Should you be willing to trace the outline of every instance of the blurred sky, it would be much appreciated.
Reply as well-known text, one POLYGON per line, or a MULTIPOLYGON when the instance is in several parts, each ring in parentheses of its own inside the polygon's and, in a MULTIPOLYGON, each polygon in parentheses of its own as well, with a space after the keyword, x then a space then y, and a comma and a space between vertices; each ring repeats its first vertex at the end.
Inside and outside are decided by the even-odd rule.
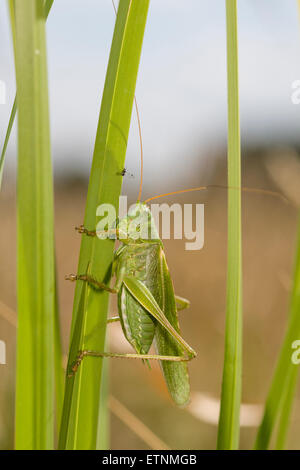
MULTIPOLYGON (((145 156, 145 181, 155 182, 162 186, 164 181, 176 175, 180 177, 183 188, 197 169, 207 165, 207 159, 226 144, 226 55, 225 0, 150 0, 150 7, 136 92, 142 121, 145 156)), ((89 171, 105 75, 115 18, 111 0, 55 0, 47 25, 52 145, 56 172, 89 171)), ((277 144, 300 141, 300 106, 291 104, 291 83, 300 78, 300 32, 296 0, 239 0, 240 95, 242 134, 243 143, 259 144, 269 142, 277 144)), ((0 0, 0 79, 7 83, 7 105, 0 105, 0 139, 2 144, 14 93, 14 72, 8 18, 5 0, 0 0)), ((139 151, 136 119, 134 115, 129 139, 126 166, 138 176, 139 151)), ((9 158, 13 161, 15 151, 12 141, 9 158)))

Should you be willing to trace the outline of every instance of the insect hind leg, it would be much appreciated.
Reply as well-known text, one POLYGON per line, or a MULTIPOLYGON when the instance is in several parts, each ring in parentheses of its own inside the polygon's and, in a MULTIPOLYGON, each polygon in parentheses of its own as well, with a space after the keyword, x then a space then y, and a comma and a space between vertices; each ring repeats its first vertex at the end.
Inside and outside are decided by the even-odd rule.
POLYGON ((68 280, 73 282, 79 280, 87 282, 95 288, 100 290, 104 290, 111 293, 117 293, 118 291, 117 289, 108 287, 103 283, 99 282, 91 276, 87 275, 79 275, 72 274, 65 276, 65 280, 68 280))

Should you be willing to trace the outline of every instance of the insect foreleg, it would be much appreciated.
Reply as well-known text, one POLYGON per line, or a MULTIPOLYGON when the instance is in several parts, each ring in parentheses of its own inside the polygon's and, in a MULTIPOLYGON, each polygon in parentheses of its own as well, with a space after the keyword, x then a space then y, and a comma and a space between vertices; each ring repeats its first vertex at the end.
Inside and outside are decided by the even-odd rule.
POLYGON ((127 235, 122 231, 121 230, 116 228, 112 228, 107 230, 99 231, 93 230, 89 230, 82 225, 78 226, 80 227, 75 227, 75 231, 76 230, 81 234, 85 234, 88 236, 96 236, 101 239, 102 238, 108 238, 113 235, 114 236, 119 240, 120 239, 126 239, 127 235))
POLYGON ((186 356, 169 356, 145 354, 140 354, 130 353, 124 354, 104 352, 100 352, 89 350, 80 351, 76 359, 71 368, 71 372, 68 375, 68 377, 72 377, 77 372, 78 368, 85 357, 89 356, 99 358, 103 357, 104 358, 118 358, 131 359, 154 360, 164 361, 179 362, 187 362, 193 358, 186 356))
POLYGON ((75 227, 75 229, 76 231, 81 234, 85 234, 89 236, 96 236, 96 231, 86 229, 84 226, 85 225, 81 225, 77 227, 75 227))

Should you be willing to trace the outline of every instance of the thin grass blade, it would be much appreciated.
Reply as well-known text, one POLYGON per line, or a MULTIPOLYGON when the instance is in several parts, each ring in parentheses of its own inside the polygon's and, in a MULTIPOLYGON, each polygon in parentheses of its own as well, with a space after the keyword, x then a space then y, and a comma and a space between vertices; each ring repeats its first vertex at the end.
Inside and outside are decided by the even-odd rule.
MULTIPOLYGON (((242 363, 242 264, 241 241, 241 190, 228 189, 228 260, 227 283, 227 298, 224 365, 220 413, 217 449, 237 449, 239 444, 239 422, 241 391, 242 363)), ((239 111, 238 55, 237 14, 237 0, 226 0, 227 34, 227 58, 228 80, 228 186, 234 188, 241 188, 241 183, 240 126, 239 111)))
POLYGON ((287 384, 280 415, 275 446, 275 450, 284 450, 286 443, 288 432, 290 425, 290 420, 296 388, 298 380, 298 375, 297 366, 295 366, 287 384))
MULTIPOLYGON (((6 152, 10 137, 14 121, 16 115, 17 107, 16 96, 14 101, 10 115, 9 121, 5 137, 1 153, 0 162, 0 190, 1 190, 3 175, 5 159, 6 152)), ((14 53, 14 57, 16 54, 16 40, 15 21, 14 0, 8 0, 8 8, 10 17, 13 45, 14 53)))
POLYGON ((298 366, 292 363, 292 343, 300 338, 300 235, 300 220, 299 218, 298 238, 294 274, 293 287, 290 304, 289 322, 279 356, 266 402, 263 418, 259 428, 255 444, 255 449, 268 449, 271 437, 277 423, 278 418, 280 415, 280 421, 278 431, 277 444, 280 448, 284 448, 289 421, 290 414, 292 407, 292 402, 294 398, 298 374, 298 366))
POLYGON ((59 313, 58 290, 56 283, 55 294, 55 302, 54 325, 54 360, 55 382, 55 394, 56 416, 56 429, 57 433, 56 436, 60 435, 59 434, 62 412, 64 396, 64 380, 63 357, 61 335, 60 322, 59 313))
POLYGON ((1 190, 4 169, 5 157, 8 144, 12 129, 14 121, 16 115, 17 107, 16 99, 15 97, 14 101, 10 116, 9 122, 5 137, 0 159, 0 188, 1 190))

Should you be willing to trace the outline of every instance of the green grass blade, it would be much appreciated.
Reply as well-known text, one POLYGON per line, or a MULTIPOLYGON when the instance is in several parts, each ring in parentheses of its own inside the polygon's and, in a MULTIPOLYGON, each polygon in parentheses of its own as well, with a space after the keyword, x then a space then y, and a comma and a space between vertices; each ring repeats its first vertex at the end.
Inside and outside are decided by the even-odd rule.
MULTIPOLYGON (((0 191, 2 184, 4 167, 5 159, 6 152, 12 129, 14 121, 16 115, 17 107, 16 97, 15 97, 10 116, 8 126, 5 137, 1 153, 0 162, 0 191)), ((12 35, 13 42, 14 56, 15 54, 16 40, 15 21, 14 0, 8 0, 8 6, 10 18, 12 35)))
POLYGON ((277 445, 283 448, 286 437, 293 398, 294 398, 299 366, 293 364, 291 360, 292 352, 292 342, 300 338, 300 235, 300 221, 299 219, 298 242, 294 273, 293 288, 291 296, 290 307, 289 321, 287 329, 281 349, 271 385, 266 401, 264 415, 256 437, 255 449, 268 449, 272 433, 277 423, 277 420, 280 414, 280 421, 278 431, 277 445))
POLYGON ((6 152, 14 121, 16 114, 17 109, 17 105, 16 98, 15 98, 11 112, 8 126, 5 137, 0 159, 0 190, 2 184, 3 174, 5 159, 6 152))
MULTIPOLYGON (((102 203, 109 203, 118 209, 118 200, 121 190, 122 178, 119 174, 124 167, 126 149, 137 75, 145 26, 149 4, 149 0, 122 0, 119 4, 102 101, 89 186, 84 224, 89 228, 94 229, 96 225, 96 207, 102 203)), ((99 406, 102 370, 102 360, 87 358, 81 365, 75 377, 66 379, 66 387, 59 447, 71 449, 94 449, 99 438, 98 427, 99 406)), ((105 341, 108 295, 104 292, 97 292, 88 286, 84 294, 85 282, 79 281, 76 286, 73 314, 69 363, 73 363, 79 349, 103 350, 105 341)), ((83 236, 81 246, 78 270, 80 274, 89 272, 93 277, 109 282, 111 264, 113 257, 114 242, 110 240, 102 240, 92 237, 83 236)))
MULTIPOLYGON (((12 129, 17 110, 17 100, 15 95, 13 106, 10 115, 9 123, 7 129, 3 146, 1 153, 0 162, 0 191, 2 184, 3 174, 5 159, 6 152, 12 129)), ((14 8, 14 4, 13 0, 9 0, 9 8, 11 20, 12 28, 12 32, 14 47, 15 49, 15 31, 14 8)), ((46 0, 45 4, 45 8, 46 16, 47 17, 51 9, 54 0, 46 0)))
MULTIPOLYGON (((56 417, 58 425, 58 431, 62 411, 64 387, 64 375, 62 365, 62 350, 60 333, 59 316, 58 302, 56 302, 54 329, 54 335, 55 345, 54 350, 55 372, 56 407, 56 417)), ((15 95, 14 103, 12 108, 3 146, 0 159, 0 191, 2 186, 3 172, 6 152, 12 129, 17 110, 17 100, 15 95)), ((14 0, 9 0, 8 3, 12 27, 12 33, 14 48, 14 52, 16 46, 15 17, 14 4, 14 0)), ((45 0, 45 14, 47 18, 49 14, 54 1, 55 0, 45 0)), ((57 294, 57 287, 56 289, 56 296, 57 294)))
MULTIPOLYGON (((220 414, 217 449, 237 449, 239 444, 239 421, 241 390, 242 358, 242 285, 241 222, 241 195, 240 190, 228 189, 228 258, 227 291, 226 326, 225 339, 225 352, 220 414)), ((226 0, 227 28, 227 57, 228 79, 228 187, 241 188, 240 124, 239 119, 238 52, 237 23, 237 9, 236 0, 226 0)))
POLYGON ((110 446, 109 444, 110 440, 110 414, 108 406, 109 392, 109 362, 108 358, 103 360, 100 398, 99 421, 97 441, 96 448, 98 450, 109 450, 110 446))
POLYGON ((47 18, 49 14, 51 9, 54 2, 54 0, 45 0, 45 14, 46 18, 47 18))
POLYGON ((54 248, 53 223, 53 197, 49 126, 45 25, 44 4, 37 0, 15 0, 16 36, 16 70, 18 105, 18 160, 17 183, 18 193, 17 197, 18 247, 18 324, 17 347, 16 423, 15 440, 17 449, 53 449, 54 413, 54 340, 53 333, 55 302, 54 248))
POLYGON ((55 381, 55 393, 56 415, 56 422, 57 436, 59 435, 60 425, 62 413, 64 394, 64 379, 63 358, 62 345, 61 341, 60 320, 59 316, 58 293, 57 285, 56 283, 55 296, 55 303, 54 326, 54 359, 55 381))
POLYGON ((11 25, 12 37, 13 43, 14 57, 16 57, 16 31, 15 12, 15 0, 8 0, 8 7, 10 18, 11 25))
POLYGON ((290 418, 292 410, 293 402, 295 395, 296 387, 298 379, 298 375, 297 366, 295 366, 289 379, 289 383, 287 383, 282 405, 281 410, 278 427, 275 449, 278 450, 284 450, 290 423, 290 418))
MULTIPOLYGON (((290 303, 289 321, 286 334, 281 349, 266 402, 263 418, 257 434, 255 445, 255 449, 268 449, 271 438, 278 419, 278 427, 276 441, 276 449, 284 449, 288 431, 293 402, 295 396, 298 377, 298 367, 291 362, 291 348, 292 342, 300 337, 300 321, 299 317, 300 301, 300 218, 299 216, 298 238, 294 272, 293 286, 290 303)), ((298 0, 298 15, 300 20, 300 0, 298 0)))

